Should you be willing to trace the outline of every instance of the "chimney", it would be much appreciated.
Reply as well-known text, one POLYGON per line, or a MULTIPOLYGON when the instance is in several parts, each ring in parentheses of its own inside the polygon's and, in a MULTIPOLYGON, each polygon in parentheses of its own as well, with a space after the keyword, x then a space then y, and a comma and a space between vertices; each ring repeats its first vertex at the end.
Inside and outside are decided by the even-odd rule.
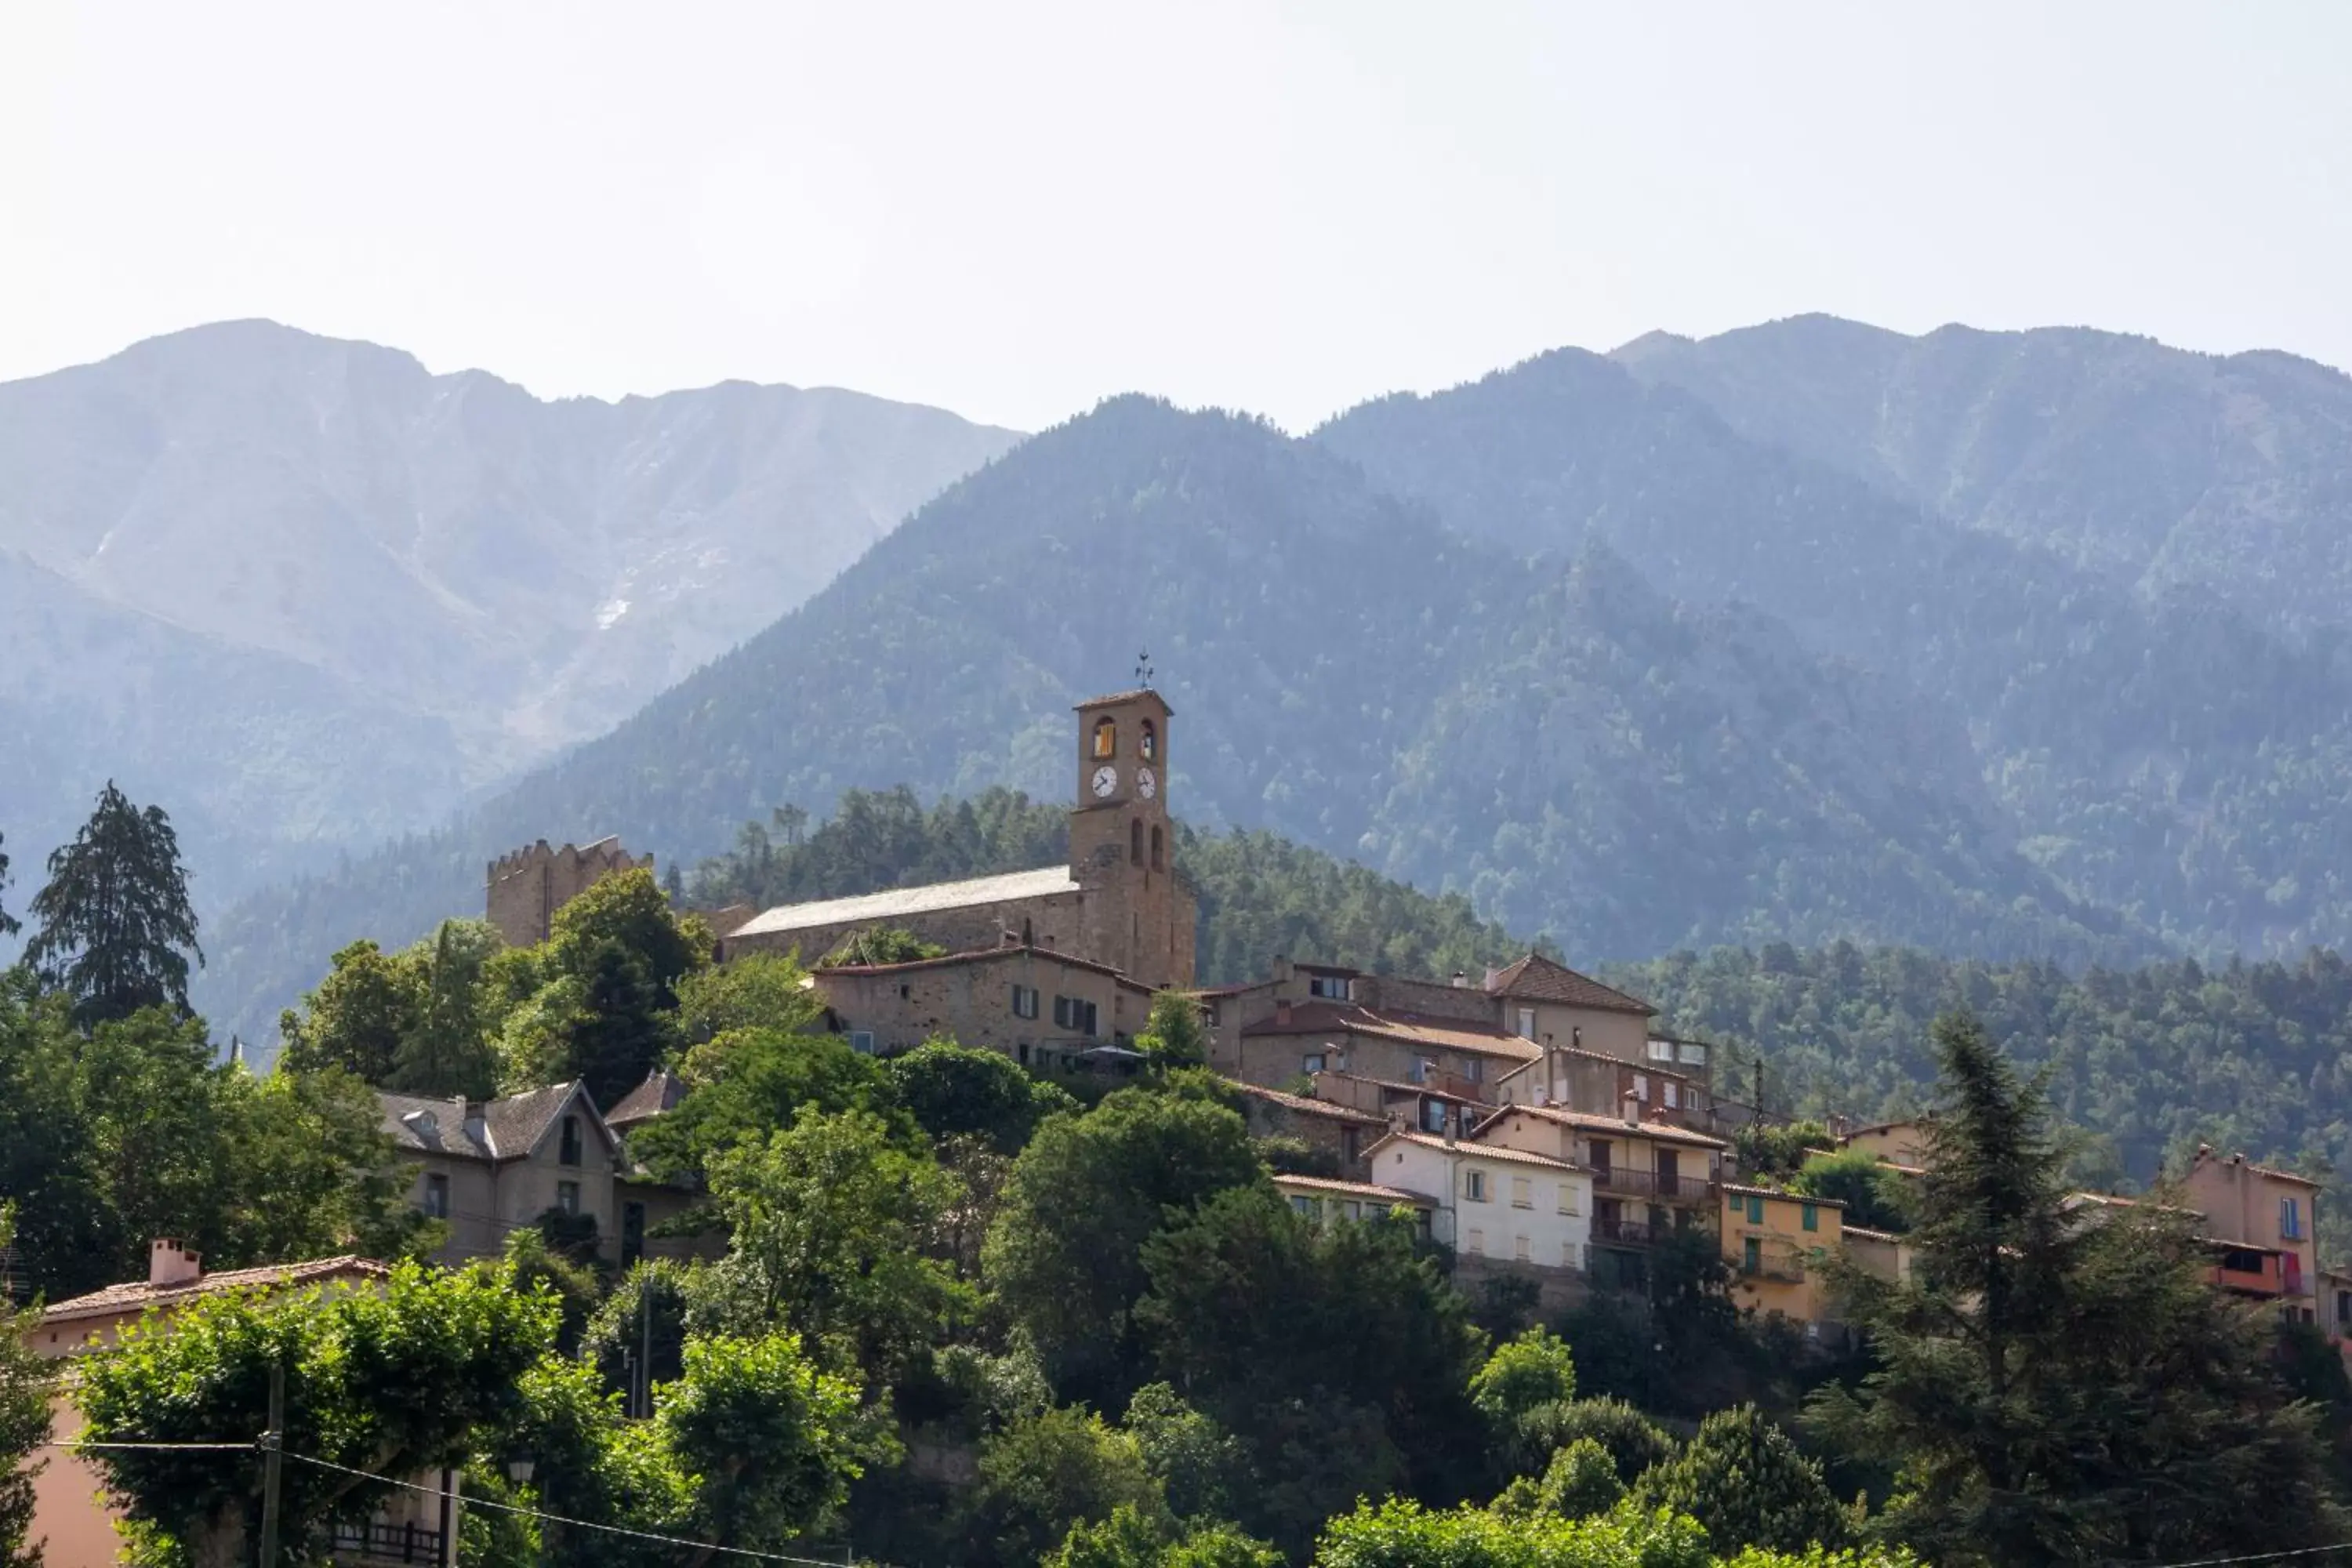
POLYGON ((1466 972, 1457 969, 1452 975, 1451 984, 1453 987, 1465 989, 1469 988, 1469 983, 1466 972))
POLYGON ((1450 1148, 1456 1146, 1459 1126, 1460 1108, 1448 1104, 1444 1107, 1443 1123, 1444 1142, 1450 1148))
POLYGON ((1489 965, 1486 968, 1484 985, 1486 990, 1492 991, 1497 983, 1500 972, 1496 966, 1489 965))
POLYGON ((1277 1026, 1288 1026, 1292 1021, 1292 1003, 1287 999, 1277 999, 1276 1010, 1276 1022, 1277 1026))
POLYGON ((203 1271, 200 1253, 184 1248, 178 1239, 158 1238, 151 1242, 149 1285, 157 1288, 173 1287, 194 1283, 202 1278, 203 1271))
POLYGON ((1633 1090, 1629 1089, 1622 1095, 1622 1119, 1627 1126, 1639 1127, 1642 1121, 1642 1104, 1640 1096, 1633 1090))

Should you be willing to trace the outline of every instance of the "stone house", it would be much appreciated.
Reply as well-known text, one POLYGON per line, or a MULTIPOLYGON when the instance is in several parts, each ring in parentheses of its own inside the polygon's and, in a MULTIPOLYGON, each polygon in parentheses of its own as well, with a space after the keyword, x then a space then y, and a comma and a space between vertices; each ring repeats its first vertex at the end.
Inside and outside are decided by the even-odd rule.
POLYGON ((1389 1117, 1315 1097, 1297 1095, 1254 1085, 1239 1085, 1244 1118, 1253 1138, 1282 1137, 1297 1139, 1327 1155, 1335 1170, 1344 1178, 1364 1174, 1363 1153, 1370 1144, 1391 1130, 1389 1117))
POLYGON ((1451 1126, 1457 1133, 1493 1109, 1484 1099, 1444 1087, 1437 1080, 1416 1083, 1368 1077, 1339 1068, 1327 1068, 1308 1079, 1310 1098, 1380 1117, 1384 1122, 1442 1134, 1451 1126))
POLYGON ((914 1048, 934 1036, 949 1036, 966 1047, 997 1050, 1033 1068, 1066 1068, 1126 1056, 1129 1043, 1148 1020, 1153 992, 1113 968, 1042 947, 1006 945, 896 964, 822 968, 813 972, 810 982, 825 1005, 824 1028, 843 1035, 860 1051, 889 1055, 914 1048))
POLYGON ((1590 1226, 1592 1255, 1589 1268, 1596 1285, 1608 1289, 1643 1289, 1648 1278, 1648 1249, 1664 1235, 1712 1222, 1728 1144, 1719 1138, 1635 1114, 1612 1117, 1549 1106, 1517 1105, 1497 1110, 1469 1134, 1473 1142, 1540 1154, 1587 1171, 1593 1194, 1590 1226))
POLYGON ((384 1127, 398 1156, 412 1171, 412 1200, 422 1213, 446 1223, 449 1234, 436 1258, 451 1266, 502 1254, 508 1236, 536 1226, 550 1212, 593 1220, 602 1255, 625 1267, 646 1255, 670 1256, 688 1250, 682 1244, 653 1238, 651 1229, 692 1205, 694 1194, 653 1180, 635 1168, 582 1082, 575 1081, 486 1101, 377 1093, 384 1127))
POLYGON ((1272 1177, 1273 1185, 1298 1214, 1320 1226, 1339 1223, 1356 1223, 1390 1215, 1400 1207, 1411 1211, 1416 1233, 1424 1239, 1431 1237, 1436 1201, 1425 1194, 1357 1181, 1279 1173, 1272 1177))
MULTIPOLYGON (((1504 1074, 1491 1088, 1496 1103, 1545 1105, 1603 1115, 1622 1112, 1629 1103, 1638 1107, 1643 1121, 1659 1121, 1703 1131, 1720 1131, 1714 1122, 1712 1097, 1705 1075, 1686 1072, 1669 1063, 1625 1059, 1572 1047, 1546 1046, 1538 1058, 1504 1074)), ((1674 1047, 1675 1042, 1653 1039, 1650 1046, 1674 1047)))
POLYGON ((1145 689, 1099 697, 1077 705, 1076 769, 1068 864, 1024 871, 771 909, 730 927, 719 943, 722 960, 754 952, 794 952, 813 964, 860 929, 887 924, 960 954, 1012 945, 1059 952, 1129 975, 1149 987, 1192 984, 1197 914, 1193 892, 1173 868, 1173 824, 1168 805, 1172 711, 1156 691, 1145 689))

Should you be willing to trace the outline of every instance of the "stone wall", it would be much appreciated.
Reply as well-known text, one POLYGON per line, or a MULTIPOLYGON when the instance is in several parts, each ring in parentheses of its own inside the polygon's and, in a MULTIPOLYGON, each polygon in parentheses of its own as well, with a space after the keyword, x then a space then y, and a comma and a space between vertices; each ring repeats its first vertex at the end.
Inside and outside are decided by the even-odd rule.
POLYGON ((1054 1066, 1091 1047, 1121 1042, 1141 1029, 1149 1015, 1150 992, 1093 964, 1073 962, 1049 951, 1015 947, 955 960, 822 971, 815 977, 816 989, 847 1032, 870 1032, 873 1050, 885 1056, 913 1048, 934 1036, 950 1037, 965 1046, 999 1051, 1027 1066, 1054 1066), (1095 1032, 1088 1037, 1055 1021, 1057 996, 1094 1005, 1095 1032), (1035 994, 1035 1016, 1021 1016, 1013 1008, 1016 984, 1035 994))
POLYGON ((583 847, 568 844, 554 849, 543 839, 488 864, 486 878, 486 914, 510 947, 532 946, 548 939, 555 911, 603 878, 621 871, 654 868, 654 856, 631 857, 616 837, 607 837, 583 847))

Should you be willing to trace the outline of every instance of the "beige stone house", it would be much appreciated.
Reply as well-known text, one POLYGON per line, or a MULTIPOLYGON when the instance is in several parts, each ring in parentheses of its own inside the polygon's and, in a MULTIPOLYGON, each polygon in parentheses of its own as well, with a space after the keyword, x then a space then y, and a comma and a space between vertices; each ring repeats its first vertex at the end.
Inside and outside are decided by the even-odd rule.
POLYGON ((1498 1274, 1514 1274, 1535 1282, 1547 1307, 1561 1305, 1580 1294, 1591 1240, 1592 1174, 1572 1162, 1541 1152, 1400 1129, 1370 1146, 1366 1156, 1373 1184, 1423 1195, 1432 1201, 1432 1238, 1454 1252, 1456 1282, 1467 1286, 1498 1274))
POLYGON ((1113 968, 1052 950, 1024 945, 1008 945, 896 964, 822 968, 813 972, 810 982, 825 1005, 825 1029, 844 1035, 857 1050, 889 1055, 908 1050, 934 1037, 947 1036, 968 1047, 997 1050, 1034 1068, 1066 1068, 1122 1056, 1148 1020, 1153 992, 1113 968))
POLYGON ((1551 1106, 1523 1105, 1501 1108, 1471 1131, 1470 1142, 1543 1155, 1589 1171, 1592 1192, 1590 1271, 1601 1288, 1641 1289, 1648 1277, 1648 1250, 1655 1240, 1671 1232, 1712 1224, 1728 1143, 1721 1139, 1633 1113, 1615 1118, 1551 1106))
POLYGON ((535 1226, 550 1211, 593 1219, 602 1254, 625 1267, 645 1255, 675 1255, 682 1245, 652 1237, 651 1229, 693 1205, 694 1194, 654 1181, 635 1168, 583 1084, 576 1081, 490 1100, 443 1100, 379 1091, 383 1128, 412 1175, 412 1199, 422 1213, 446 1223, 449 1234, 437 1260, 453 1265, 501 1254, 509 1234, 535 1226))
POLYGON ((1189 986, 1193 982, 1196 910, 1193 894, 1174 869, 1169 783, 1172 711, 1155 690, 1143 689, 1093 699, 1076 706, 1076 789, 1068 864, 1021 872, 770 909, 730 927, 719 942, 722 959, 754 952, 795 952, 813 963, 860 929, 895 926, 958 954, 1020 945, 1061 953, 1126 974, 1146 987, 1189 986))
POLYGON ((1390 1117, 1313 1096, 1302 1096, 1254 1085, 1239 1085, 1244 1117, 1252 1137, 1292 1137, 1327 1154, 1344 1178, 1362 1174, 1364 1152, 1391 1128, 1390 1117))

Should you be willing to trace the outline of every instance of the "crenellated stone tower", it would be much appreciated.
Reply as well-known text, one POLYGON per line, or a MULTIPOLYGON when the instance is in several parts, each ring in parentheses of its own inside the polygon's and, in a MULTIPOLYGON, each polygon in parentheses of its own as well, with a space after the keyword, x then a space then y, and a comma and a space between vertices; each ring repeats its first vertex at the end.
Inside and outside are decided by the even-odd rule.
POLYGON ((544 838, 488 864, 486 913, 509 946, 533 946, 550 937, 554 912, 604 877, 622 871, 654 868, 653 854, 632 858, 615 837, 608 837, 583 847, 568 844, 552 849, 544 838))

